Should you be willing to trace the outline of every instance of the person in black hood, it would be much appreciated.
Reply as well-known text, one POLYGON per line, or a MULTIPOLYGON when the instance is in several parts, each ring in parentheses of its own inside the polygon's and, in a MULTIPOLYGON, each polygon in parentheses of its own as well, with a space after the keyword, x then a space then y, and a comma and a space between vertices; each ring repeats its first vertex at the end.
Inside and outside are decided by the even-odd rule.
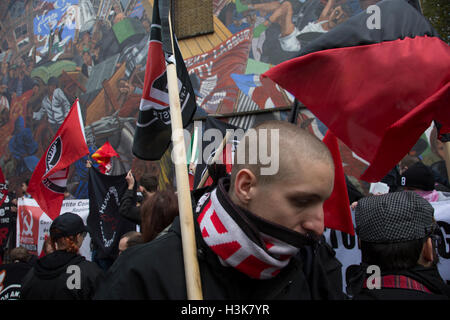
MULTIPOLYGON (((334 256, 333 250, 320 240, 324 230, 323 202, 330 196, 333 188, 334 168, 332 157, 326 146, 312 134, 287 122, 269 121, 259 125, 245 134, 237 148, 231 176, 219 179, 215 188, 201 195, 195 201, 194 225, 203 297, 206 300, 243 299, 294 299, 298 300, 343 299, 341 265, 334 256), (270 161, 263 161, 261 154, 255 165, 247 159, 258 153, 253 148, 265 144, 270 155, 270 161), (243 154, 247 155, 244 160, 238 156, 243 154), (247 139, 257 138, 246 143, 247 139)), ((148 243, 132 247, 123 252, 108 271, 105 281, 99 287, 94 299, 187 299, 180 226, 180 221, 177 217, 168 233, 148 243)))
POLYGON ((95 263, 88 261, 78 253, 88 229, 84 224, 82 219, 78 215, 71 213, 63 213, 54 220, 50 227, 50 238, 54 251, 38 260, 36 264, 25 277, 22 283, 21 295, 21 299, 28 300, 87 300, 92 298, 99 281, 101 281, 102 271, 95 263))
POLYGON ((414 192, 410 191, 403 191, 374 196, 361 199, 355 209, 356 232, 359 238, 361 251, 362 261, 361 265, 350 266, 347 270, 347 293, 357 300, 450 300, 450 286, 446 285, 439 273, 436 265, 438 261, 435 233, 437 226, 434 220, 434 208, 423 198, 414 192), (374 273, 378 268, 378 274, 374 273))

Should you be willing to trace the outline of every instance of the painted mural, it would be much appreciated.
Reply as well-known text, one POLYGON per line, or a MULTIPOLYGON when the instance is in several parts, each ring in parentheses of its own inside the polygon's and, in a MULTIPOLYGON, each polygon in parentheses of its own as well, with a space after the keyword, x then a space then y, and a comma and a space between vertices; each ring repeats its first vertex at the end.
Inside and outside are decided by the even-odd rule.
MULTIPOLYGON (((173 176, 168 152, 159 162, 145 162, 134 158, 131 151, 134 129, 144 82, 151 18, 152 0, 2 0, 0 7, 0 165, 12 188, 17 189, 21 182, 30 178, 33 170, 76 98, 80 98, 89 148, 94 151, 108 140, 121 157, 114 160, 114 173, 122 173, 132 167, 138 178, 143 172, 159 174, 161 185, 170 184, 173 176)), ((292 106, 293 96, 269 80, 260 80, 259 75, 274 65, 296 56, 302 47, 372 4, 374 0, 289 0, 277 1, 255 0, 213 0, 215 34, 180 41, 180 47, 195 90, 198 106, 209 114, 247 111, 292 106)), ((76 198, 87 198, 87 171, 83 159, 71 167, 69 190, 76 198)), ((346 173, 355 180, 367 166, 342 144, 341 149, 346 173)), ((250 115, 228 119, 232 124, 248 128, 263 120, 287 118, 287 112, 275 112, 261 116, 250 115)), ((326 128, 306 109, 298 116, 301 124, 322 138, 326 128)), ((437 152, 429 151, 429 136, 424 136, 419 150, 431 163, 441 159, 437 152)), ((360 182, 361 188, 367 190, 367 186, 360 182)))

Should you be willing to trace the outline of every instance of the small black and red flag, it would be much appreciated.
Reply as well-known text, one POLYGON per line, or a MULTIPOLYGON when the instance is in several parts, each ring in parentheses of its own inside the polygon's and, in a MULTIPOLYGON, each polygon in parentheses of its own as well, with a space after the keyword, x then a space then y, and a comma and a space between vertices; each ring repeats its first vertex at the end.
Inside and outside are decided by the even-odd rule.
MULTIPOLYGON (((133 142, 132 151, 135 156, 144 160, 159 160, 170 145, 172 135, 166 67, 166 58, 163 49, 163 42, 170 40, 162 38, 161 23, 158 1, 154 1, 151 33, 145 75, 144 88, 139 110, 138 120, 133 142)), ((190 122, 196 110, 196 105, 195 96, 186 67, 176 41, 174 38, 175 57, 178 82, 180 103, 182 115, 183 127, 187 126, 190 122)))

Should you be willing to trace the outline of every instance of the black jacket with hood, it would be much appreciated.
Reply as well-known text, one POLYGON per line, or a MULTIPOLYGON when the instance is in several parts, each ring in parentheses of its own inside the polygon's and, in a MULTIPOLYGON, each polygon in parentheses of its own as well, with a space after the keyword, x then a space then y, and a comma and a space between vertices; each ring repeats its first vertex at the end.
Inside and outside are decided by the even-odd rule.
POLYGON ((58 250, 39 259, 33 269, 30 270, 22 282, 21 299, 28 300, 87 300, 92 299, 96 288, 103 274, 100 268, 94 263, 88 261, 81 255, 60 250, 58 250), (75 275, 77 271, 73 271, 69 266, 78 266, 80 271, 80 281, 79 290, 76 286, 76 282, 68 278, 75 275))
MULTIPOLYGON (((297 256, 292 257, 290 262, 276 277, 266 280, 252 279, 234 268, 221 265, 217 256, 203 240, 198 224, 195 222, 195 235, 203 296, 204 300, 246 299, 261 300, 270 299, 298 300, 345 299, 342 289, 341 263, 334 257, 334 252, 325 242, 320 242, 314 247, 303 248, 297 256)), ((176 217, 169 232, 165 235, 148 243, 135 246, 126 250, 109 269, 105 281, 100 284, 94 299, 157 299, 183 300, 187 299, 179 218, 176 217)))

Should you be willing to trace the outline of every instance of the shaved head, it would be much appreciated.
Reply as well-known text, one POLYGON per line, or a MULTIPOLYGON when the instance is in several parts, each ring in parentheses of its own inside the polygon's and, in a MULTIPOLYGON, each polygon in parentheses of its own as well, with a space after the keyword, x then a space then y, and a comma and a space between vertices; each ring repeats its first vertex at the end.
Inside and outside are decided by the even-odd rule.
POLYGON ((287 122, 281 121, 267 121, 256 126, 252 132, 246 132, 237 148, 231 174, 231 187, 233 188, 237 173, 243 169, 248 169, 254 174, 258 182, 264 184, 269 184, 275 181, 284 180, 291 176, 294 171, 298 171, 301 167, 306 165, 311 162, 323 162, 328 164, 334 168, 333 159, 326 145, 316 137, 307 131, 287 122), (264 174, 262 169, 268 166, 267 159, 262 159, 259 152, 255 152, 255 148, 252 148, 252 144, 258 144, 258 151, 264 143, 267 148, 267 154, 278 161, 278 171, 274 174, 264 174))
POLYGON ((305 130, 287 122, 275 121, 263 123, 248 131, 239 143, 235 154, 236 160, 232 168, 229 195, 232 201, 238 206, 243 208, 265 220, 305 235, 321 235, 324 230, 324 220, 323 203, 328 199, 332 192, 334 184, 334 165, 332 157, 327 147, 317 138, 305 130), (263 171, 269 167, 276 170, 263 171), (241 156, 245 151, 245 157, 241 156))

